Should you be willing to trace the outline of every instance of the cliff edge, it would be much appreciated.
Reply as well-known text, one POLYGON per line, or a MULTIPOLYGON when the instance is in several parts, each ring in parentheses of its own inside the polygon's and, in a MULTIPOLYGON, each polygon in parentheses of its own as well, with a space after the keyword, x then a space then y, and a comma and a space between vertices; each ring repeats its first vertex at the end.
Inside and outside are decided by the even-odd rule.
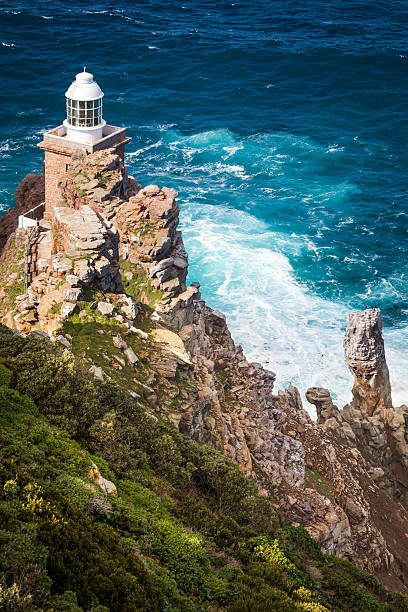
POLYGON ((328 389, 310 388, 306 399, 317 407, 318 421, 314 423, 304 409, 297 388, 274 392, 275 375, 256 363, 249 363, 232 338, 224 315, 210 308, 201 297, 198 283, 187 284, 188 258, 178 226, 179 211, 174 190, 153 185, 142 188, 133 178, 126 175, 114 150, 105 150, 72 161, 62 188, 62 199, 51 222, 41 222, 34 232, 16 229, 4 250, 0 285, 7 297, 0 307, 1 320, 22 335, 45 335, 71 351, 96 378, 115 380, 155 418, 161 418, 199 443, 211 445, 238 463, 244 473, 255 481, 261 495, 271 499, 280 513, 294 524, 303 525, 325 551, 350 560, 378 575, 389 588, 405 590, 408 573, 408 484, 406 474, 408 459, 408 407, 393 408, 381 328, 381 313, 376 309, 351 313, 345 341, 345 358, 354 377, 353 402, 340 411, 333 403, 328 389))

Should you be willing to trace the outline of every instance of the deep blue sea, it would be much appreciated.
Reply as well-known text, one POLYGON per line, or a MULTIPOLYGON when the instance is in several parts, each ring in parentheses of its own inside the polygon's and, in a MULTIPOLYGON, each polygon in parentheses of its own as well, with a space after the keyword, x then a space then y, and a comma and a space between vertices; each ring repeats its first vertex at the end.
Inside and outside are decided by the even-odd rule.
POLYGON ((0 210, 12 205, 14 188, 27 172, 42 170, 42 152, 35 147, 42 133, 65 119, 65 89, 85 64, 104 90, 104 116, 108 123, 127 126, 132 142, 128 145, 127 164, 138 182, 172 186, 178 191, 185 242, 190 255, 189 281, 200 280, 204 297, 210 305, 225 312, 233 334, 251 360, 260 361, 277 373, 277 388, 292 382, 303 390, 312 385, 328 386, 339 403, 349 400, 352 381, 343 360, 342 340, 350 309, 378 305, 383 311, 387 357, 392 377, 394 402, 408 401, 408 189, 407 167, 408 1, 313 0, 153 1, 0 1, 0 210))

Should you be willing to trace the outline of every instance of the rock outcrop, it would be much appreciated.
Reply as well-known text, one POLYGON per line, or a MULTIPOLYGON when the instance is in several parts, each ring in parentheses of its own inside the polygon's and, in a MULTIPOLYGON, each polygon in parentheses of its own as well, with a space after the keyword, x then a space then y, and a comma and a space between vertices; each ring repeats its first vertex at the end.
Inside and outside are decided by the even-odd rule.
MULTIPOLYGON (((355 311, 350 314, 350 322, 346 332, 346 336, 344 344, 346 361, 354 377, 353 394, 353 399, 350 405, 345 407, 343 414, 352 426, 361 441, 365 440, 369 447, 374 458, 382 464, 390 464, 401 463, 404 468, 408 467, 408 407, 404 405, 397 407, 392 407, 390 378, 385 357, 384 342, 382 336, 382 320, 380 310, 376 308, 359 312, 355 311)), ((407 483, 406 477, 402 480, 407 483)))
POLYGON ((18 226, 18 216, 24 214, 44 201, 45 195, 44 173, 39 175, 35 174, 27 174, 20 183, 14 193, 15 201, 14 207, 8 209, 0 219, 0 255, 10 235, 15 231, 18 226))
POLYGON ((155 185, 149 185, 141 190, 120 208, 115 218, 115 222, 121 233, 121 256, 124 260, 128 260, 133 264, 141 264, 151 280, 152 286, 161 290, 169 297, 177 295, 185 285, 187 275, 188 259, 183 243, 181 232, 177 231, 179 208, 175 198, 178 194, 173 190, 165 187, 161 189, 155 185))
MULTIPOLYGON (((397 541, 392 534, 398 532, 403 540, 407 538, 408 512, 408 481, 407 472, 408 406, 393 407, 391 401, 391 388, 382 335, 382 319, 379 309, 367 309, 362 312, 352 312, 344 344, 346 360, 354 377, 353 401, 341 411, 334 405, 328 389, 310 388, 305 395, 316 408, 320 428, 331 440, 338 456, 341 451, 343 460, 337 468, 342 475, 342 488, 347 497, 339 501, 349 517, 352 529, 351 543, 353 551, 360 550, 361 557, 367 559, 371 556, 368 567, 374 570, 376 566, 375 554, 387 568, 395 561, 406 570, 408 559, 405 545, 398 546, 397 541)), ((332 457, 331 466, 336 466, 337 461, 332 457)))

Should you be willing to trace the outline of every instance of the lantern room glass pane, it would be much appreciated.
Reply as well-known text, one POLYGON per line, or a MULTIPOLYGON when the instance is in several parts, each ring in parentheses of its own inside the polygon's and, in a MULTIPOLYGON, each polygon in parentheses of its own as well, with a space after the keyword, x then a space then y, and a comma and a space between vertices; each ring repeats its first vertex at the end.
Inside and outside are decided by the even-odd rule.
POLYGON ((80 101, 68 99, 66 103, 67 107, 67 120, 70 125, 81 127, 93 127, 99 125, 102 121, 102 98, 90 101, 80 101))

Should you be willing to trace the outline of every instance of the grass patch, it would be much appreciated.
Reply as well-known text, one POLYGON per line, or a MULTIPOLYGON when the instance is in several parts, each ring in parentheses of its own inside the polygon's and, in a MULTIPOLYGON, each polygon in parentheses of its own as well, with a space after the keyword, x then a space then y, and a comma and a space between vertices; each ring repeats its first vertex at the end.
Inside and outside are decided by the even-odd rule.
POLYGON ((152 286, 151 282, 142 266, 126 261, 121 260, 120 264, 122 281, 126 293, 132 296, 137 301, 146 303, 154 309, 155 303, 164 298, 164 293, 158 289, 156 289, 152 286), (132 273, 132 278, 128 279, 124 273, 132 273))
POLYGON ((5 295, 0 301, 0 319, 5 316, 7 312, 15 310, 17 296, 24 294, 25 285, 24 282, 24 257, 26 236, 21 239, 13 239, 10 243, 8 249, 4 252, 0 267, 0 287, 4 289, 5 295))
POLYGON ((61 313, 62 303, 60 302, 55 304, 49 309, 49 313, 52 314, 59 314, 61 313))
POLYGON ((306 472, 307 476, 309 476, 317 490, 326 497, 331 497, 332 493, 331 489, 325 478, 320 474, 316 468, 306 468, 306 472))

